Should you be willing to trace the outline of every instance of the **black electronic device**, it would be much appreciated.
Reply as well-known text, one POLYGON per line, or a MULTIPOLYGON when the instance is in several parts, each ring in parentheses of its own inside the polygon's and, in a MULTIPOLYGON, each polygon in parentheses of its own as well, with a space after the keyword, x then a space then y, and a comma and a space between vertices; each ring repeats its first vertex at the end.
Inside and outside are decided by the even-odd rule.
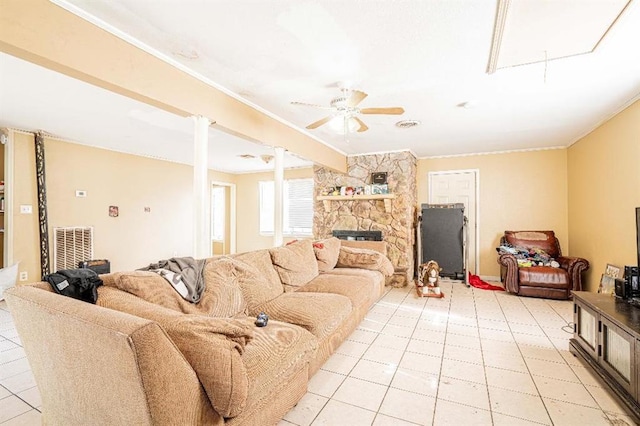
POLYGON ((80 261, 77 268, 88 269, 92 270, 98 274, 105 274, 110 273, 110 261, 105 259, 98 260, 94 260, 80 261))
POLYGON ((420 227, 422 252, 421 257, 421 263, 435 260, 441 268, 440 276, 456 279, 464 279, 466 274, 466 267, 464 257, 464 231, 465 227, 464 204, 460 203, 453 204, 422 204, 422 217, 420 227))

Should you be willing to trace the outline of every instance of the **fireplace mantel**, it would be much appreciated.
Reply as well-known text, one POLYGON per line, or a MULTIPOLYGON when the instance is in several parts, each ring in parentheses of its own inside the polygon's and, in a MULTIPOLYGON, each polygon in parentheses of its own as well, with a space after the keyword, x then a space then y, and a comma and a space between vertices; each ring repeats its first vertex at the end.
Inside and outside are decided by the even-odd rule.
POLYGON ((396 198, 395 194, 375 194, 373 195, 365 195, 325 196, 317 196, 316 200, 322 201, 326 212, 331 212, 331 201, 348 201, 371 200, 383 200, 385 205, 385 212, 391 212, 392 208, 392 200, 396 198))

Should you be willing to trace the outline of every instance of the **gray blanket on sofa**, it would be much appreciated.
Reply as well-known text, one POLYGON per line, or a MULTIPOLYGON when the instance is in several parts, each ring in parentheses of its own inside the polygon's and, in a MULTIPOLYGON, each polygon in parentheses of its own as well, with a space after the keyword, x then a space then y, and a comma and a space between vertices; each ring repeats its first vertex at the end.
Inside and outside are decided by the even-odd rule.
POLYGON ((198 303, 205 288, 203 273, 205 263, 205 259, 196 260, 191 257, 181 257, 158 261, 138 270, 155 272, 164 277, 180 295, 186 300, 193 303, 198 303))

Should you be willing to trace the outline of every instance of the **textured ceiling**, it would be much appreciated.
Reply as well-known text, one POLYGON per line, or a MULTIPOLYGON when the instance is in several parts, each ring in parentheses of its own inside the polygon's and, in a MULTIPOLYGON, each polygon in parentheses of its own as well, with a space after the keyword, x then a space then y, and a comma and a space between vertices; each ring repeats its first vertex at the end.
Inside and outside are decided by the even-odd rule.
MULTIPOLYGON (((361 117, 370 130, 342 137, 325 125, 308 132, 339 149, 351 154, 408 149, 422 157, 568 146, 630 103, 640 92, 640 1, 633 0, 592 53, 528 65, 500 69, 487 75, 498 2, 489 0, 379 0, 363 1, 237 0, 233 1, 177 0, 149 1, 123 0, 53 0, 106 29, 120 32, 138 45, 168 57, 206 79, 214 82, 300 128, 325 116, 326 110, 291 105, 292 100, 323 105, 339 94, 338 86, 346 86, 369 93, 360 107, 402 106, 406 112, 400 116, 368 115, 361 117), (420 120, 421 126, 402 130, 394 125, 400 119, 420 120), (470 100, 471 109, 459 107, 470 100)), ((587 18, 574 19, 570 13, 556 40, 593 25, 587 18)), ((567 9, 603 2, 621 3, 617 0, 562 0, 567 9)), ((531 14, 537 26, 545 28, 545 14, 531 14)), ((520 7, 529 0, 511 0, 511 4, 520 7)), ((145 143, 139 136, 132 143, 145 143)))

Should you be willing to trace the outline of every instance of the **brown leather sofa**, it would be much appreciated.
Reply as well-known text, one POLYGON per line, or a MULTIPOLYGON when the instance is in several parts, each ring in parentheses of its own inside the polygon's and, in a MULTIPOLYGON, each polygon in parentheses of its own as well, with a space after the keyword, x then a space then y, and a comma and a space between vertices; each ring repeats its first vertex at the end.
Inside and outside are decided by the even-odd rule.
POLYGON ((501 245, 509 244, 514 247, 530 249, 535 248, 543 250, 559 263, 559 267, 543 266, 520 267, 516 257, 512 254, 500 254, 498 260, 501 267, 501 279, 507 291, 522 296, 538 297, 556 299, 566 299, 570 298, 572 290, 578 291, 582 290, 582 273, 589 268, 589 262, 584 258, 562 256, 560 245, 553 231, 506 231, 501 240, 501 245))

